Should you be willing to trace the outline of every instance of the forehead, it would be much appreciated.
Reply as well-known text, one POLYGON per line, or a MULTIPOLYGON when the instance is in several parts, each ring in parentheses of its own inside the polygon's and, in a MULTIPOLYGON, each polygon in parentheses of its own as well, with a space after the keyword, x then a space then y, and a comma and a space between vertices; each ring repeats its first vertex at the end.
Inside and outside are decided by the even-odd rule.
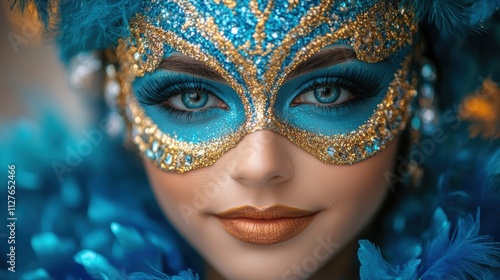
POLYGON ((148 0, 142 2, 142 10, 131 22, 132 45, 137 45, 139 70, 152 71, 164 56, 177 51, 212 65, 223 74, 231 73, 233 79, 244 82, 242 76, 250 74, 258 80, 270 82, 274 79, 279 79, 301 62, 327 45, 336 44, 350 45, 355 51, 358 59, 367 62, 379 62, 410 44, 415 28, 412 11, 395 5, 393 1, 386 0, 342 1, 270 1, 182 1, 178 0, 160 1, 148 0))

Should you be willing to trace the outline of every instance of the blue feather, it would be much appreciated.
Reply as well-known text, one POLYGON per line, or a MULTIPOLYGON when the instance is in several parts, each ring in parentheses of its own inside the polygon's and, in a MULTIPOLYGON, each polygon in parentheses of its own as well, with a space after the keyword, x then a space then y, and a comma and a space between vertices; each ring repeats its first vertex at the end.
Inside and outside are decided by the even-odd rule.
POLYGON ((140 7, 142 1, 130 0, 81 0, 79 1, 62 1, 60 6, 61 14, 59 25, 59 35, 57 40, 61 46, 63 59, 67 61, 70 58, 80 52, 85 51, 99 50, 116 47, 119 39, 129 36, 128 21, 136 14, 140 7))
POLYGON ((478 26, 479 22, 486 20, 492 15, 494 11, 500 7, 500 0, 403 0, 402 4, 412 5, 415 9, 418 21, 426 20, 430 23, 435 25, 443 37, 461 36, 468 32, 481 30, 482 26, 478 26))
POLYGON ((493 154, 486 165, 486 188, 496 194, 496 197, 500 197, 500 148, 498 148, 493 154))
POLYGON ((9 0, 10 8, 14 10, 18 10, 24 12, 28 11, 28 7, 33 6, 36 12, 39 19, 47 28, 49 23, 50 17, 50 12, 55 8, 54 5, 57 4, 57 1, 45 0, 9 0))
POLYGON ((492 16, 494 12, 500 9, 500 0, 491 0, 487 1, 483 0, 484 1, 476 1, 471 8, 472 14, 470 18, 471 22, 471 24, 476 24, 492 16))
POLYGON ((136 14, 140 7, 142 1, 128 0, 81 0, 61 1, 39 0, 11 0, 10 3, 11 8, 26 11, 29 5, 34 5, 38 13, 40 19, 55 35, 60 48, 62 60, 67 63, 75 55, 82 52, 107 49, 116 47, 119 39, 129 36, 128 21, 136 14), (53 26, 49 26, 49 18, 55 17, 58 21, 53 23, 53 26), (54 10, 58 11, 56 15, 49 14, 54 10), (53 6, 58 3, 57 7, 53 6))
POLYGON ((360 271, 360 279, 364 280, 379 279, 417 279, 417 268, 420 263, 420 259, 412 259, 402 266, 396 265, 392 265, 386 262, 382 256, 379 248, 377 248, 374 244, 367 240, 359 240, 358 258, 361 264, 360 271))
MULTIPOLYGON (((132 16, 136 14, 142 1, 126 0, 78 0, 66 1, 44 0, 10 0, 11 8, 26 11, 29 4, 34 6, 40 19, 56 36, 61 49, 62 61, 69 62, 70 58, 81 52, 106 49, 116 47, 118 39, 129 35, 128 22, 132 16), (58 11, 56 15, 50 14, 54 11, 58 11), (52 23, 51 18, 58 19, 52 23)), ((500 7, 500 0, 402 0, 402 4, 415 6, 418 20, 426 19, 435 25, 445 38, 452 35, 457 36, 469 31, 480 30, 478 24, 492 15, 494 11, 500 7)))
POLYGON ((494 279, 491 269, 500 267, 500 243, 491 241, 491 237, 479 235, 480 222, 479 221, 479 209, 475 221, 471 215, 464 219, 459 218, 456 228, 450 239, 449 234, 449 227, 443 217, 444 212, 438 208, 434 217, 437 222, 433 222, 433 227, 440 227, 441 230, 434 231, 439 234, 436 237, 425 244, 422 256, 423 265, 419 270, 419 274, 422 279, 494 279))
POLYGON ((131 280, 199 280, 199 276, 190 269, 189 269, 181 271, 178 275, 171 277, 161 272, 157 271, 153 274, 151 274, 140 272, 136 272, 129 275, 126 275, 122 276, 122 279, 131 280))

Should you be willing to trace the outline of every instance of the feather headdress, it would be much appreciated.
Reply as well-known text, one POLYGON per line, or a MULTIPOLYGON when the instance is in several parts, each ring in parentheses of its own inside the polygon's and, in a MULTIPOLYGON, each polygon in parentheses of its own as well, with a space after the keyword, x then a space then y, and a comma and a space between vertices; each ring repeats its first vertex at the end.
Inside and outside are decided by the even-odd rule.
POLYGON ((141 4, 141 1, 127 0, 89 0, 67 1, 35 0, 10 0, 10 8, 26 12, 30 6, 34 8, 40 20, 48 31, 55 34, 55 38, 60 48, 62 59, 67 62, 78 53, 82 52, 112 48, 116 47, 119 38, 127 37, 129 35, 128 22, 137 12, 141 4))
POLYGON ((417 17, 420 21, 425 21, 436 26, 442 36, 446 38, 452 36, 462 36, 464 33, 472 31, 479 31, 486 26, 482 22, 490 17, 494 12, 500 8, 500 0, 403 0, 402 3, 412 5, 415 9, 417 17))
MULTIPOLYGON (((89 0, 67 1, 41 0, 10 0, 11 8, 26 12, 28 7, 32 6, 47 29, 53 32, 60 47, 63 60, 67 61, 73 56, 81 52, 113 48, 117 45, 118 39, 128 35, 128 21, 137 13, 142 1, 126 0, 89 0)), ((393 0, 403 4, 413 6, 419 19, 434 24, 444 37, 455 35, 461 35, 470 30, 480 30, 482 21, 490 17, 500 6, 500 0, 393 0)))

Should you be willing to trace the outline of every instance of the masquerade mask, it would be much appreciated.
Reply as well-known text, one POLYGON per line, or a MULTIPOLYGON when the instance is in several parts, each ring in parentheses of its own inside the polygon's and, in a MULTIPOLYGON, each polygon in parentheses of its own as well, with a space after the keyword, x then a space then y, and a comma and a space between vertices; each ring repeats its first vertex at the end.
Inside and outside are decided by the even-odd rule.
POLYGON ((283 135, 302 148, 324 162, 336 164, 352 164, 372 156, 384 148, 404 129, 409 113, 410 102, 415 93, 407 78, 412 41, 416 28, 412 10, 399 7, 389 1, 176 1, 152 1, 144 1, 140 12, 130 22, 131 37, 120 42, 117 53, 121 68, 120 74, 127 117, 132 125, 132 136, 140 151, 160 168, 167 171, 183 172, 210 165, 231 148, 235 147, 246 134, 262 129, 269 129, 283 135))

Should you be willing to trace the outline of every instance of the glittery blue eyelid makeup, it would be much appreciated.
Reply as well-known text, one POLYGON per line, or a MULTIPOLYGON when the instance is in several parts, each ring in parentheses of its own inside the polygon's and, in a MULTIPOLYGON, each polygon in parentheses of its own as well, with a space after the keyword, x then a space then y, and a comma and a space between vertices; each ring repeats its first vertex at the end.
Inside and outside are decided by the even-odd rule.
POLYGON ((275 113, 278 118, 291 125, 315 133, 320 133, 324 135, 333 135, 353 131, 363 123, 374 112, 384 96, 391 81, 391 72, 396 71, 395 66, 389 62, 382 62, 375 64, 368 64, 357 61, 349 61, 301 75, 285 83, 278 93, 275 105, 275 113), (338 86, 348 91, 351 96, 348 100, 340 104, 324 105, 306 103, 293 106, 288 105, 296 98, 306 92, 316 88, 329 85, 338 86))
POLYGON ((225 135, 232 132, 238 128, 244 120, 244 110, 238 95, 227 85, 193 76, 181 73, 161 70, 159 70, 134 80, 134 91, 137 99, 146 112, 158 125, 164 131, 174 134, 180 139, 187 139, 194 142, 205 141, 208 139, 225 135), (188 111, 174 108, 164 103, 167 101, 189 91, 199 91, 211 95, 209 98, 217 99, 227 105, 225 108, 215 107, 203 108, 199 110, 188 111), (217 129, 212 128, 217 125, 217 129))

